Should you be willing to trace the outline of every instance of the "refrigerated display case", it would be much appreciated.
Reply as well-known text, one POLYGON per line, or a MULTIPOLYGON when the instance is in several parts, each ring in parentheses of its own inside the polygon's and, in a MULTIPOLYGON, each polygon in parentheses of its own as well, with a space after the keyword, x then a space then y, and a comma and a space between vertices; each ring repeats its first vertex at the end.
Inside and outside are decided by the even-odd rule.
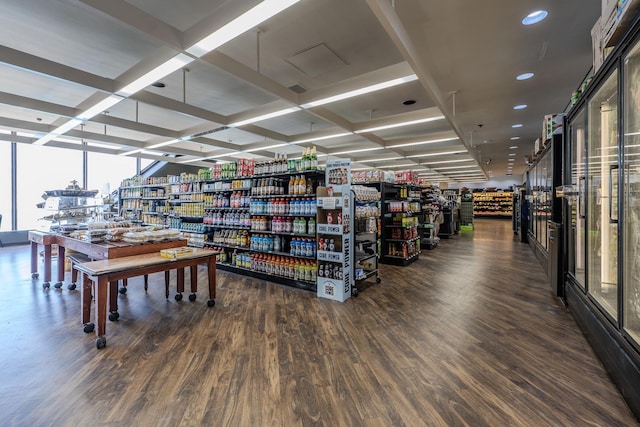
POLYGON ((567 120, 570 129, 566 163, 565 186, 570 189, 570 196, 565 198, 565 228, 567 265, 565 279, 565 299, 568 307, 634 413, 640 418, 640 304, 640 40, 640 23, 639 19, 610 54, 578 101, 568 113, 567 120))
POLYGON ((608 314, 616 318, 618 297, 617 289, 618 253, 617 183, 618 179, 618 72, 614 71, 591 97, 588 104, 587 186, 587 263, 588 267, 587 282, 588 293, 599 303, 608 314))
POLYGON ((567 209, 568 215, 567 228, 567 267, 568 273, 573 275, 577 284, 585 290, 586 282, 585 264, 586 260, 585 238, 586 232, 585 194, 586 184, 586 107, 582 107, 569 124, 570 139, 572 143, 570 149, 570 174, 568 179, 573 190, 573 194, 569 196, 567 209))
POLYGON ((623 62, 624 84, 624 149, 623 153, 624 167, 623 181, 624 185, 624 227, 623 252, 624 256, 623 283, 624 287, 623 298, 623 322, 624 330, 638 346, 640 342, 640 42, 638 42, 625 57, 623 62))

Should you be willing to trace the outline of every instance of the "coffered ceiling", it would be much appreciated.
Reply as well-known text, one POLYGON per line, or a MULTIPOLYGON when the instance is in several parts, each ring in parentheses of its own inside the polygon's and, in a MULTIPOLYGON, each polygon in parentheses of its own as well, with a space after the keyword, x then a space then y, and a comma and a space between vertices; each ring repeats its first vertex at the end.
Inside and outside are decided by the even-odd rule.
POLYGON ((95 151, 203 166, 243 157, 269 159, 277 152, 299 157, 304 147, 317 146, 321 161, 332 156, 352 158, 355 168, 413 169, 436 182, 455 180, 464 182, 526 171, 525 159, 541 132, 543 115, 565 111, 571 95, 591 67, 591 29, 600 13, 600 2, 594 0, 450 1, 415 0, 178 0, 34 0, 0 2, 0 140, 95 151), (269 6, 256 14, 262 18, 281 3, 290 3, 287 8, 212 49, 204 40, 254 8, 269 6), (173 61, 177 64, 168 71, 159 70, 151 81, 163 85, 130 88, 151 71, 173 61), (527 28, 520 22, 528 13, 542 9, 549 11, 548 19, 527 28), (516 81, 517 74, 533 72, 533 79, 516 81), (528 104, 525 110, 513 110, 518 104, 528 104), (508 158, 516 159, 509 170, 508 158))

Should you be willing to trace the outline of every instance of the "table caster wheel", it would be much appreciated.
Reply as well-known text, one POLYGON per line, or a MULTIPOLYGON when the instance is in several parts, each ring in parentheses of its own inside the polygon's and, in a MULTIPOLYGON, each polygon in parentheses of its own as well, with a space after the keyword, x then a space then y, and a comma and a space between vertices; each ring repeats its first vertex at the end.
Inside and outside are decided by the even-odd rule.
POLYGON ((357 288, 352 288, 352 294, 354 297, 358 296, 359 292, 357 288))
POLYGON ((32 276, 31 274, 32 279, 38 279, 39 277, 39 273, 32 273, 32 276))
POLYGON ((114 311, 109 313, 108 317, 110 321, 117 321, 119 318, 119 313, 114 311))
POLYGON ((60 289, 62 286, 63 285, 62 282, 58 282, 54 284, 54 288, 56 289, 60 289))
POLYGON ((177 301, 181 301, 183 299, 183 295, 181 294, 176 294, 175 296, 175 300, 177 301))
POLYGON ((123 295, 127 293, 127 288, 125 287, 120 287, 118 292, 123 295))
POLYGON ((215 306, 215 300, 211 299, 207 301, 207 305, 208 307, 212 307, 215 306))
POLYGON ((96 339, 96 347, 98 350, 102 349, 106 347, 106 338, 104 337, 100 337, 96 339))
POLYGON ((188 298, 190 299, 188 300, 192 302, 196 300, 196 295, 197 294, 194 293, 190 294, 188 298))
POLYGON ((50 283, 48 282, 46 282, 42 284, 43 289, 49 289, 50 287, 50 283))
POLYGON ((84 329, 83 329, 85 333, 90 333, 94 331, 95 327, 95 325, 91 322, 89 322, 84 324, 84 329))
POLYGON ((376 283, 381 283, 381 278, 377 277, 376 279, 376 283))
POLYGON ((76 285, 75 283, 71 283, 73 284, 69 284, 67 287, 68 290, 75 290, 77 286, 76 285))

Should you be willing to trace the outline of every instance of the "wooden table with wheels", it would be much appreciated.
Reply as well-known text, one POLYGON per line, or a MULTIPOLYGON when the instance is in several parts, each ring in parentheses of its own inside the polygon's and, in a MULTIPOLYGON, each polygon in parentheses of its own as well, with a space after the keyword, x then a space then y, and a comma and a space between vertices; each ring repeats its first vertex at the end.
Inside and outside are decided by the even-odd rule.
MULTIPOLYGON (((192 293, 197 285, 197 265, 206 263, 208 271, 208 277, 209 299, 206 304, 210 307, 215 306, 216 286, 216 257, 220 252, 206 249, 193 248, 193 253, 174 260, 160 256, 160 252, 102 260, 73 265, 83 275, 82 286, 82 319, 86 332, 90 332, 92 328, 88 325, 91 297, 90 299, 91 281, 95 283, 96 325, 95 332, 97 337, 95 346, 99 349, 106 347, 106 336, 107 302, 109 295, 113 295, 117 290, 111 283, 130 278, 158 272, 165 272, 165 277, 170 270, 175 269, 184 275, 184 268, 190 267, 192 275, 192 293)), ((109 317, 116 319, 120 316, 112 312, 109 317)))
MULTIPOLYGON (((49 288, 50 284, 52 271, 51 272, 52 258, 52 246, 57 243, 56 240, 56 235, 45 232, 32 230, 27 234, 30 241, 31 249, 31 275, 33 279, 37 279, 39 277, 38 268, 38 248, 40 244, 44 247, 44 277, 43 288, 49 288)), ((64 268, 64 260, 63 262, 63 270, 64 268)))
MULTIPOLYGON (((83 254, 94 260, 108 259, 157 252, 161 250, 185 246, 188 242, 183 239, 135 244, 123 242, 110 242, 92 243, 61 235, 38 231, 29 231, 29 238, 31 245, 31 262, 32 278, 38 278, 37 268, 38 264, 38 245, 44 245, 44 279, 43 288, 49 288, 52 274, 52 244, 57 245, 58 254, 57 271, 57 280, 53 287, 61 288, 64 280, 65 272, 65 260, 66 248, 83 254)), ((68 285, 69 290, 75 289, 75 281, 68 285)), ((73 279, 75 275, 71 274, 73 279)))

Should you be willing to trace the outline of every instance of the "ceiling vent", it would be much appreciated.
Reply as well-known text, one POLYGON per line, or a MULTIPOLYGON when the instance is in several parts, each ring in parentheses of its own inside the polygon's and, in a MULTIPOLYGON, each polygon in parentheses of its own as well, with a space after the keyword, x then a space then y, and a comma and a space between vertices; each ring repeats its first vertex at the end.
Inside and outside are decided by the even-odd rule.
POLYGON ((313 78, 344 68, 347 64, 330 49, 322 43, 297 53, 284 59, 289 63, 302 72, 313 78))
POLYGON ((295 84, 287 88, 298 94, 306 92, 306 90, 304 87, 299 84, 295 84))

